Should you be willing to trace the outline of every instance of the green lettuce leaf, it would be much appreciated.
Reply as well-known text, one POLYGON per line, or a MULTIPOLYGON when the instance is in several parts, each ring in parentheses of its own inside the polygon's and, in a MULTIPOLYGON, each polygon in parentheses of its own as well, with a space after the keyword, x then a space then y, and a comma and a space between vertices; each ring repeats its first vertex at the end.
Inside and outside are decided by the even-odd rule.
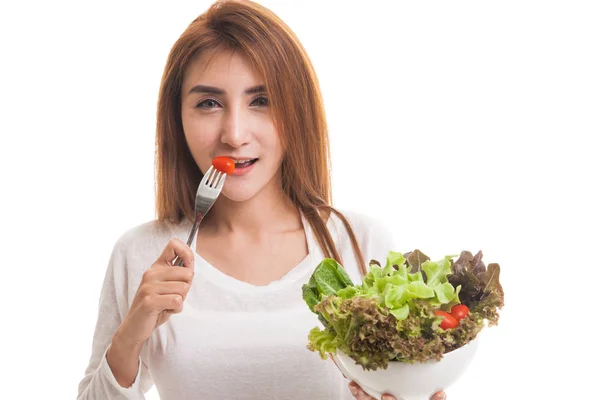
POLYGON ((309 333, 309 348, 311 351, 315 351, 319 353, 322 359, 327 359, 327 354, 336 352, 337 348, 344 344, 341 341, 339 336, 337 336, 335 332, 328 329, 322 330, 315 326, 309 333))
POLYGON ((388 254, 386 261, 386 265, 384 269, 383 270, 383 274, 386 275, 390 274, 401 265, 403 265, 406 261, 404 256, 399 252, 390 251, 388 254))
POLYGON ((439 283, 432 286, 435 292, 440 304, 447 304, 448 308, 460 303, 459 297, 460 287, 455 288, 448 281, 443 283, 439 283))
POLYGON ((302 287, 303 298, 311 311, 315 312, 313 307, 325 296, 334 295, 342 289, 353 286, 353 283, 344 269, 337 261, 327 258, 322 261, 316 268, 307 284, 302 287))
POLYGON ((310 331, 308 348, 326 358, 327 354, 340 350, 351 357, 367 371, 386 367, 391 360, 410 363, 441 359, 446 352, 459 348, 475 338, 487 319, 489 326, 498 322, 498 309, 504 305, 504 293, 499 279, 500 269, 498 264, 484 265, 481 252, 474 256, 468 252, 446 257, 438 261, 432 261, 418 249, 410 253, 389 252, 384 268, 375 260, 370 261, 368 272, 358 285, 354 285, 342 267, 332 259, 326 259, 318 265, 310 279, 302 288, 304 300, 323 325, 322 329, 316 327, 310 331), (468 316, 461 320, 456 328, 445 330, 440 329, 441 318, 434 313, 441 309, 448 311, 454 304, 465 303, 470 309, 468 316))
POLYGON ((442 260, 437 262, 429 261, 422 264, 422 269, 426 275, 427 284, 432 286, 438 283, 444 283, 448 281, 446 277, 452 273, 451 264, 451 258, 446 257, 442 260))

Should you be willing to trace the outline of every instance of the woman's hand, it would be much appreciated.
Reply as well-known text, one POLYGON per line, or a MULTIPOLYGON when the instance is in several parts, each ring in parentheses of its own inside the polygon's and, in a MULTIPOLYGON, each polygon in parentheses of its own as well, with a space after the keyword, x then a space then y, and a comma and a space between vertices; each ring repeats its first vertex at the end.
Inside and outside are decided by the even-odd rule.
POLYGON ((171 314, 182 312, 184 301, 189 291, 194 273, 194 259, 192 250, 181 240, 175 238, 170 241, 154 264, 144 274, 129 311, 116 334, 121 341, 133 346, 140 345, 150 337, 154 329, 167 321, 171 314), (183 267, 174 266, 172 263, 176 256, 182 257, 184 261, 183 267))
MULTIPOLYGON (((378 400, 366 394, 356 383, 352 382, 348 385, 353 396, 358 400, 378 400)), ((446 394, 442 391, 434 394, 431 398, 431 400, 446 400, 446 394)), ((385 394, 382 396, 382 400, 396 400, 394 396, 385 394)))

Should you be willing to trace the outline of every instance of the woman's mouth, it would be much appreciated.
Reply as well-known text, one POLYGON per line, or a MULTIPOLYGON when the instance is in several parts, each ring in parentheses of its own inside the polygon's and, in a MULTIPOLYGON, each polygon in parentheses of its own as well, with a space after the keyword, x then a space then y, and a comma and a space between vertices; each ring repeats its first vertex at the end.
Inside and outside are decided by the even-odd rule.
POLYGON ((236 169, 239 168, 244 168, 249 166, 256 162, 258 160, 256 157, 255 159, 237 160, 235 160, 235 165, 236 169))
POLYGON ((253 166, 258 160, 258 158, 253 158, 255 159, 235 160, 235 169, 232 173, 232 175, 243 175, 247 173, 251 170, 253 166))

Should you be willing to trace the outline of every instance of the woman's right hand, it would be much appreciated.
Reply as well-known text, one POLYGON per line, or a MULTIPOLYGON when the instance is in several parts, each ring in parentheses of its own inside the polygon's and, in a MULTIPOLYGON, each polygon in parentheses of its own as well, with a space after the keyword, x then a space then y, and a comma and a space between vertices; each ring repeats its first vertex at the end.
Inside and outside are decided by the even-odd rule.
POLYGON ((176 238, 172 238, 151 268, 144 272, 143 277, 127 314, 116 334, 120 340, 132 346, 141 346, 151 335, 155 328, 166 322, 171 315, 182 311, 184 301, 189 291, 194 274, 194 258, 192 250, 183 242, 176 238), (183 267, 173 266, 173 260, 178 256, 184 259, 183 267))
MULTIPOLYGON (((349 382, 349 388, 353 396, 358 400, 377 400, 366 393, 354 382, 349 382)), ((446 400, 446 394, 442 391, 436 393, 432 396, 430 400, 446 400)), ((395 400, 395 397, 387 394, 382 395, 382 400, 395 400)))

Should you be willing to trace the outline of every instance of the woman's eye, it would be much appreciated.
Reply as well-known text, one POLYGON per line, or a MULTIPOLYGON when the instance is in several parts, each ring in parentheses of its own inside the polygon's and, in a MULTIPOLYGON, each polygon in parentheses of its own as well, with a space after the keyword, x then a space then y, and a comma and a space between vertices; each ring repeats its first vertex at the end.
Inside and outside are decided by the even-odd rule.
POLYGON ((252 101, 251 106, 265 107, 269 105, 269 102, 267 97, 261 96, 259 97, 258 97, 252 101))
POLYGON ((216 100, 212 99, 206 99, 198 104, 196 107, 199 108, 216 108, 220 106, 218 102, 216 100))

